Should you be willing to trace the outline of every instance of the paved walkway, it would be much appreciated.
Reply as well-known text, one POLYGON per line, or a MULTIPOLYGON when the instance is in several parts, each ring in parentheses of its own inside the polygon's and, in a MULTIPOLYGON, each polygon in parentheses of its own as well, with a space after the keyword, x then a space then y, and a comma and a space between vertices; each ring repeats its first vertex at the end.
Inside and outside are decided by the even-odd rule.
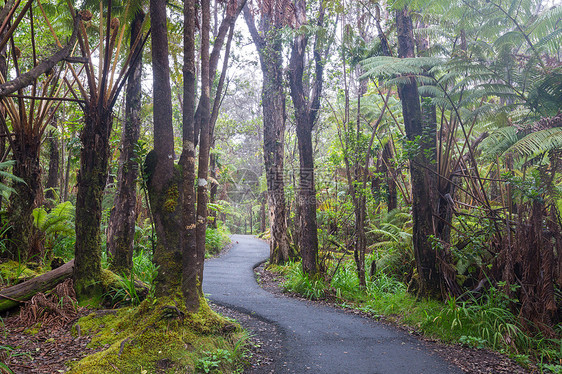
POLYGON ((246 313, 274 324, 282 331, 284 344, 282 358, 275 363, 275 373, 297 373, 404 374, 408 373, 425 374, 462 373, 459 369, 450 366, 439 357, 428 350, 423 343, 403 332, 363 317, 349 314, 337 309, 295 299, 273 295, 261 289, 255 280, 253 268, 268 258, 269 252, 268 244, 251 236, 233 235, 234 246, 222 257, 206 261, 203 288, 209 299, 215 303, 246 313))

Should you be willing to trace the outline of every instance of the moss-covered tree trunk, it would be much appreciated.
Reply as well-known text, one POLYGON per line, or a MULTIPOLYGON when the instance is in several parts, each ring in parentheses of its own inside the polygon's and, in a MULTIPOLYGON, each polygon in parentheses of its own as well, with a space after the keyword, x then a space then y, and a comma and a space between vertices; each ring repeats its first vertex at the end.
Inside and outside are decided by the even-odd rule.
MULTIPOLYGON (((118 187, 108 225, 108 237, 107 250, 111 257, 111 269, 118 273, 129 272, 132 268, 132 261, 136 215, 136 181, 138 174, 138 164, 135 158, 135 149, 140 133, 140 117, 142 88, 141 84, 142 72, 142 58, 140 54, 143 45, 138 42, 135 53, 139 57, 130 61, 130 70, 126 93, 125 122, 122 137, 118 177, 118 187)), ((132 49, 138 36, 142 33, 142 26, 145 15, 143 11, 139 10, 132 21, 130 43, 132 49)))
POLYGON ((17 260, 25 261, 30 259, 39 255, 39 248, 33 245, 33 219, 32 215, 33 209, 37 206, 37 202, 42 200, 41 169, 39 162, 40 150, 40 139, 32 134, 25 133, 23 129, 19 129, 14 135, 13 146, 13 159, 16 161, 13 169, 13 174, 22 179, 22 182, 15 182, 14 187, 16 193, 12 194, 8 211, 10 228, 9 233, 10 240, 9 245, 10 256, 17 260))
POLYGON ((394 156, 394 152, 392 146, 392 141, 390 138, 385 144, 382 153, 382 172, 384 173, 387 185, 387 211, 389 212, 397 208, 397 200, 396 173, 393 163, 394 156))
POLYGON ((182 207, 180 197, 183 180, 180 170, 174 166, 174 143, 172 121, 172 110, 168 48, 166 5, 165 0, 151 0, 150 5, 152 44, 153 98, 154 150, 149 153, 145 162, 145 168, 148 179, 148 190, 155 227, 157 239, 153 257, 155 264, 159 267, 157 276, 155 280, 155 297, 174 297, 182 299, 184 294, 196 295, 197 289, 182 289, 182 270, 183 266, 182 247, 182 235, 185 228, 182 222, 182 207))
POLYGON ((109 146, 109 139, 112 126, 112 118, 111 111, 104 107, 88 105, 85 111, 85 123, 80 137, 82 145, 80 163, 80 169, 77 179, 78 188, 76 204, 76 233, 75 256, 74 284, 77 295, 82 300, 100 295, 101 289, 101 254, 100 229, 103 193, 108 174, 109 146))

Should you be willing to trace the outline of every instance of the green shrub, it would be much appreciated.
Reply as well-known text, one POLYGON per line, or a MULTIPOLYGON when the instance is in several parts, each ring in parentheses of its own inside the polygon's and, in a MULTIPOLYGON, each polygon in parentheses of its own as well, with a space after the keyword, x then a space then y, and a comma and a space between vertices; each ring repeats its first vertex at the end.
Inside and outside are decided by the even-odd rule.
POLYGON ((315 300, 325 297, 325 289, 327 288, 327 284, 323 279, 318 276, 314 277, 310 277, 303 272, 301 264, 296 262, 289 265, 290 269, 288 272, 288 276, 287 281, 283 283, 283 286, 286 291, 298 293, 309 299, 315 300))
POLYGON ((217 229, 211 227, 207 227, 206 234, 205 242, 206 250, 206 255, 210 256, 218 254, 230 241, 229 233, 228 228, 220 224, 217 229))

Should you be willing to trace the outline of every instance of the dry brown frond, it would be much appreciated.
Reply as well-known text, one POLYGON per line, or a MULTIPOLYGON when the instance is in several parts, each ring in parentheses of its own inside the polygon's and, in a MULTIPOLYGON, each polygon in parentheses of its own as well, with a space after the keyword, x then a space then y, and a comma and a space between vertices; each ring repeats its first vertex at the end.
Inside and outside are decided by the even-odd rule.
POLYGON ((78 308, 73 284, 71 278, 59 284, 48 294, 38 293, 21 308, 19 318, 19 322, 23 325, 28 327, 40 322, 44 326, 48 326, 51 328, 61 328, 76 318, 78 314, 78 308))

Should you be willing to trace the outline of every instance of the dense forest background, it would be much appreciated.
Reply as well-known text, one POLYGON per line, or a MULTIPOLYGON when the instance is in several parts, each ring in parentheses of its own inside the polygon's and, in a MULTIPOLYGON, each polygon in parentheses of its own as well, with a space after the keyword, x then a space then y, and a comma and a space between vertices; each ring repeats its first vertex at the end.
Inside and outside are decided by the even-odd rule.
MULTIPOLYGON (((271 243, 270 264, 288 274, 287 288, 311 298, 333 297, 376 314, 383 294, 406 295, 419 300, 438 300, 442 314, 425 316, 452 329, 472 326, 458 333, 470 345, 484 344, 517 355, 529 355, 555 371, 562 365, 562 257, 562 47, 562 5, 544 0, 384 1, 309 0, 139 1, 72 2, 7 0, 0 11, 0 244, 1 294, 33 276, 50 271, 74 260, 62 278, 72 276, 78 298, 82 303, 120 305, 154 296, 194 314, 205 305, 201 288, 204 258, 223 249, 230 233, 258 235, 271 243), (107 287, 107 268, 121 280, 121 287, 107 287)), ((41 289, 0 296, 0 311, 12 308, 41 289)))

